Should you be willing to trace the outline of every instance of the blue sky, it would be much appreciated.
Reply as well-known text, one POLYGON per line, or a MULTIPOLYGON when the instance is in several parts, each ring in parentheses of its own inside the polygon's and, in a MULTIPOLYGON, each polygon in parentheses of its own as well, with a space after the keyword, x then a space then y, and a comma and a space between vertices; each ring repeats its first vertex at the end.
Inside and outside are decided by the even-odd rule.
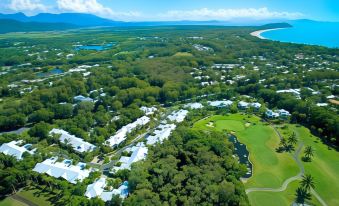
POLYGON ((59 13, 68 12, 72 12, 91 13, 102 17, 119 20, 134 21, 157 20, 228 20, 240 18, 259 19, 292 19, 305 18, 326 21, 339 21, 339 0, 0 0, 0 12, 7 13, 23 12, 28 15, 32 15, 43 12, 59 13))

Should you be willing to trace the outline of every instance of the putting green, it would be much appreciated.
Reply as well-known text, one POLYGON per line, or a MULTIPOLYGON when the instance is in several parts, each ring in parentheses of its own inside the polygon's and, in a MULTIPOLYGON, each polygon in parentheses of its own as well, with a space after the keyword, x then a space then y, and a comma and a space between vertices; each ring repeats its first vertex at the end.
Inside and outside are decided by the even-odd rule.
MULTIPOLYGON (((294 131, 299 139, 304 143, 304 149, 306 145, 307 146, 311 146, 315 150, 314 155, 311 162, 303 162, 305 169, 305 173, 310 174, 314 177, 315 185, 315 190, 321 197, 329 206, 333 205, 339 205, 339 197, 338 193, 339 189, 339 152, 333 149, 322 143, 318 137, 313 136, 307 128, 301 126, 299 127, 295 125, 288 124, 288 128, 282 129, 284 128, 279 129, 284 136, 286 136, 290 134, 294 131)), ((300 157, 301 158, 303 154, 301 154, 300 157)))

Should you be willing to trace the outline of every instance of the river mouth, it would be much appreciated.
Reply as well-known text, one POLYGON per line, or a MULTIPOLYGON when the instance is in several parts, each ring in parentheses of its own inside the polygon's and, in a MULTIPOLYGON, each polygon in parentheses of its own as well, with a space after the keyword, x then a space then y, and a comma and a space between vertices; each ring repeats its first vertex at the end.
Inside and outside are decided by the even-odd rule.
POLYGON ((233 143, 234 145, 234 154, 238 159, 240 163, 246 165, 247 169, 247 173, 242 177, 245 178, 250 178, 252 175, 252 171, 253 167, 252 164, 249 159, 249 153, 246 147, 246 145, 239 142, 236 136, 232 135, 229 135, 229 141, 233 143))

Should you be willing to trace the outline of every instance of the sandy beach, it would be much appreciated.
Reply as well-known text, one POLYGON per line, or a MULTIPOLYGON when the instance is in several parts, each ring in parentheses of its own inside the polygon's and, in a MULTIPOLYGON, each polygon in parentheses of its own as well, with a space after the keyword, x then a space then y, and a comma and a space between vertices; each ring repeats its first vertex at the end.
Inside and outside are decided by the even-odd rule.
POLYGON ((261 30, 255 31, 249 34, 256 37, 257 37, 261 39, 267 39, 262 36, 260 35, 264 32, 276 30, 285 29, 287 28, 274 28, 276 29, 271 29, 261 30))

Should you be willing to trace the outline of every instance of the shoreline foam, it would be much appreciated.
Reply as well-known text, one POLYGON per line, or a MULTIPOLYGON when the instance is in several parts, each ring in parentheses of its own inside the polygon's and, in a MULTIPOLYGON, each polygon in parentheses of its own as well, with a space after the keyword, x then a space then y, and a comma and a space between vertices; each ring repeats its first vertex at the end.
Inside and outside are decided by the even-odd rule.
POLYGON ((268 29, 255 31, 249 34, 252 36, 256 37, 260 39, 268 39, 260 35, 263 33, 269 31, 278 30, 285 29, 287 28, 277 28, 273 29, 268 29))

